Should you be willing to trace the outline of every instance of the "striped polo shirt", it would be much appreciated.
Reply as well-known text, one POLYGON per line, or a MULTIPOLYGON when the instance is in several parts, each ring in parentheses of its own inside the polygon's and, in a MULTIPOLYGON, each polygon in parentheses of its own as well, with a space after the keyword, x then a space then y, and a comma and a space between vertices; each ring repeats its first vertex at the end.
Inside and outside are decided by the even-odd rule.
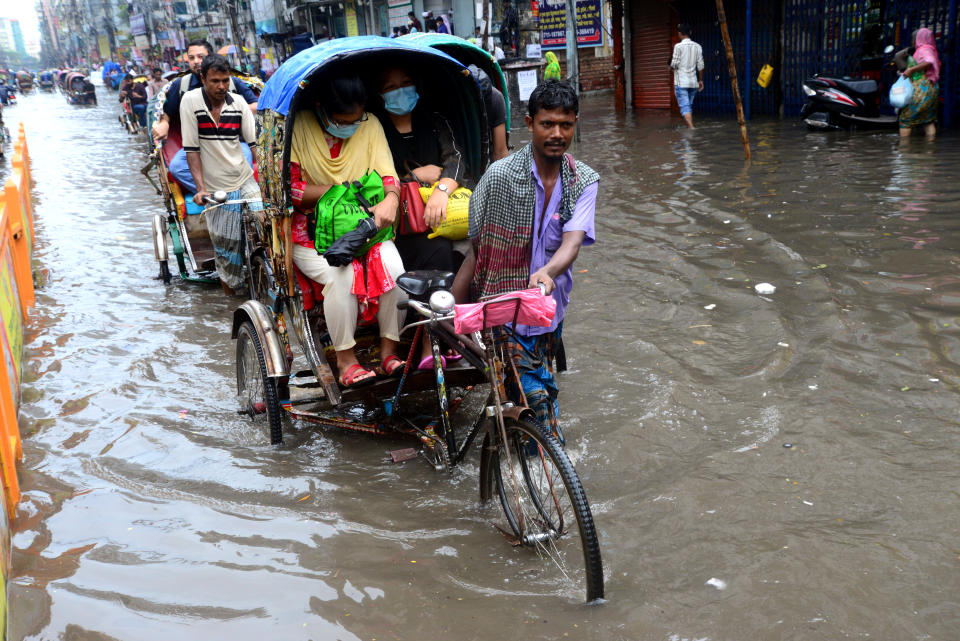
POLYGON ((203 179, 208 192, 222 190, 228 192, 235 191, 254 176, 252 170, 244 158, 241 148, 242 142, 255 145, 255 124, 253 114, 241 96, 227 92, 218 122, 211 115, 211 103, 202 86, 184 94, 180 106, 181 134, 185 153, 200 153, 203 179))

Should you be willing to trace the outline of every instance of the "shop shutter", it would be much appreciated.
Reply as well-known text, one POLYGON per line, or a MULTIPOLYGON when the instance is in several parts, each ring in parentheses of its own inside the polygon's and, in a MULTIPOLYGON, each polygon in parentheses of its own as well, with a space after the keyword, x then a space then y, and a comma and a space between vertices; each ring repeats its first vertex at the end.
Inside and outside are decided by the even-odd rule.
POLYGON ((631 5, 631 48, 633 105, 638 108, 667 109, 671 108, 671 101, 673 82, 672 73, 668 67, 672 53, 670 14, 667 4, 661 0, 646 0, 631 5))

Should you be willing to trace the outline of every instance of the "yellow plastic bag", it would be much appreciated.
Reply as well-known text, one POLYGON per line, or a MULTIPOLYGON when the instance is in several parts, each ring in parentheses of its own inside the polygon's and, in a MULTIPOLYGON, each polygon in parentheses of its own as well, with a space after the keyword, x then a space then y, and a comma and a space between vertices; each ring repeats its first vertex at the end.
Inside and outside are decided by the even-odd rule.
MULTIPOLYGON (((434 227, 428 238, 444 237, 453 240, 461 240, 468 237, 469 200, 472 194, 471 190, 464 187, 459 187, 450 194, 447 207, 446 218, 439 226, 434 227)), ((419 190, 425 205, 436 186, 436 183, 429 187, 420 187, 419 190)))
POLYGON ((769 64, 764 64, 757 78, 757 84, 763 88, 767 88, 772 78, 773 72, 773 67, 769 64))

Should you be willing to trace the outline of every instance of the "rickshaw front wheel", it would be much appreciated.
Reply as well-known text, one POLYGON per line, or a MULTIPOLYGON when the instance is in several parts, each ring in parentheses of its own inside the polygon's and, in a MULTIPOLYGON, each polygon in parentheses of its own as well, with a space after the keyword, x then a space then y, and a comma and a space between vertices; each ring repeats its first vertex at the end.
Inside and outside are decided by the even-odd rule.
POLYGON ((160 278, 165 285, 170 285, 172 278, 171 273, 169 269, 168 260, 164 260, 159 262, 160 274, 160 278))
MULTIPOLYGON (((505 523, 496 526, 517 545, 534 549, 545 563, 544 583, 554 583, 558 578, 576 590, 585 589, 586 601, 591 602, 604 598, 604 582, 600 546, 590 507, 576 471, 562 446, 550 432, 529 419, 518 420, 504 416, 507 441, 492 447, 493 435, 488 433, 483 445, 486 460, 481 462, 481 499, 486 500, 496 497, 502 509, 505 523)), ((529 573, 527 578, 535 579, 537 573, 529 573)))
POLYGON ((278 398, 277 381, 267 375, 265 356, 260 339, 251 321, 245 321, 240 326, 237 335, 237 351, 236 356, 238 401, 240 405, 240 412, 249 416, 258 427, 268 429, 271 444, 277 445, 282 443, 282 412, 278 398))

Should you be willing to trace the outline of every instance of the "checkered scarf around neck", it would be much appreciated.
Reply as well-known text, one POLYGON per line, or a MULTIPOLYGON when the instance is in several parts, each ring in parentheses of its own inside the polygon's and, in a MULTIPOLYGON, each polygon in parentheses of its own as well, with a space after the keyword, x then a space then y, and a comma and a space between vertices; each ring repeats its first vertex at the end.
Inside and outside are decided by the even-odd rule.
MULTIPOLYGON (((528 144, 516 153, 491 165, 474 191, 469 205, 469 234, 473 242, 476 265, 472 283, 476 297, 496 295, 525 288, 529 284, 536 196, 536 183, 532 172, 533 154, 532 145, 528 144)), ((599 180, 598 173, 566 153, 561 166, 561 179, 558 184, 562 189, 559 217, 562 224, 571 219, 577 201, 587 186, 599 180)))

